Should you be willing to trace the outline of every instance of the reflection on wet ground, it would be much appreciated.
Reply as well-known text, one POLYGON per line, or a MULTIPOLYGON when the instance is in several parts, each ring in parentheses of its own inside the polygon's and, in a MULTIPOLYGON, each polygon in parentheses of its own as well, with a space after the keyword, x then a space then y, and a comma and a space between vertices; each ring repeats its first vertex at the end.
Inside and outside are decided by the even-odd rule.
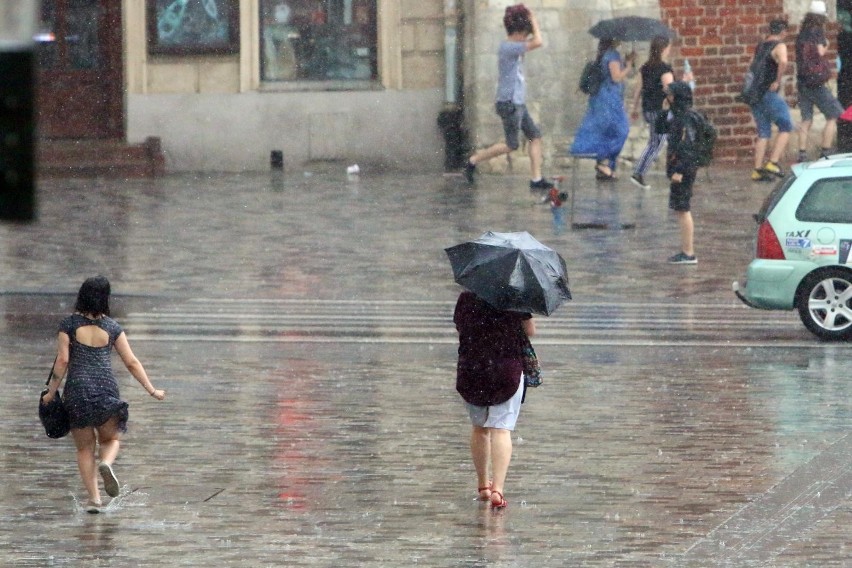
POLYGON ((42 222, 37 226, 2 227, 0 375, 7 391, 0 399, 0 446, 5 483, 0 488, 0 564, 19 566, 197 566, 207 563, 240 566, 843 566, 850 564, 849 364, 849 346, 814 342, 792 314, 759 313, 739 306, 728 291, 749 260, 753 213, 766 186, 738 186, 733 172, 713 172, 717 189, 698 194, 695 206, 700 263, 697 267, 670 267, 663 262, 677 239, 662 187, 645 193, 624 182, 609 188, 588 187, 587 208, 604 192, 619 203, 617 214, 637 224, 634 230, 570 231, 552 236, 550 212, 531 197, 517 180, 484 178, 476 189, 463 188, 453 179, 391 176, 350 182, 330 176, 272 178, 265 176, 178 177, 126 184, 54 182, 44 188, 42 222), (453 385, 455 349, 449 318, 456 292, 441 249, 491 228, 529 230, 567 257, 576 301, 541 323, 537 348, 545 369, 545 385, 528 396, 515 437, 515 453, 507 489, 510 508, 497 514, 478 504, 467 446, 468 426, 453 385), (114 280, 116 314, 152 377, 169 392, 169 401, 157 405, 121 370, 121 389, 131 406, 130 428, 115 470, 123 485, 121 497, 101 515, 86 515, 76 505, 82 494, 70 440, 50 441, 39 432, 34 401, 52 356, 55 327, 83 276, 102 271, 114 280))

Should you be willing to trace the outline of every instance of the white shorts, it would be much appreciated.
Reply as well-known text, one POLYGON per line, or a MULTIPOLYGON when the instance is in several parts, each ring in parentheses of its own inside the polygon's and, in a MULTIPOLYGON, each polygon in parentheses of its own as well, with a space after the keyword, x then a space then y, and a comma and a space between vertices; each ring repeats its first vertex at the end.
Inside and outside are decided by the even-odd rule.
POLYGON ((524 379, 522 374, 519 387, 515 394, 508 400, 500 404, 489 406, 476 406, 465 402, 472 425, 479 427, 503 429, 513 431, 515 427, 520 411, 524 387, 524 379))

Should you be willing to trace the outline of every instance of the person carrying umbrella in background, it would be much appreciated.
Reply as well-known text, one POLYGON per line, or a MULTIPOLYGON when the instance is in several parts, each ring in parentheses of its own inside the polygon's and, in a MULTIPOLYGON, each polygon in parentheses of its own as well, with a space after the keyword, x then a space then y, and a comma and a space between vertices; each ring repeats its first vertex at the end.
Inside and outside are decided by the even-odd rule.
POLYGON ((624 107, 624 82, 633 69, 636 54, 632 51, 623 61, 617 49, 620 41, 610 38, 600 39, 595 62, 600 66, 603 77, 599 89, 589 97, 587 111, 575 135, 570 151, 574 155, 590 154, 596 156, 596 178, 600 180, 615 180, 616 161, 623 148, 629 132, 629 120, 624 107))
POLYGON ((512 453, 511 433, 516 425, 524 395, 524 347, 536 330, 532 312, 548 315, 570 297, 564 260, 556 252, 540 243, 527 233, 489 233, 478 239, 446 249, 456 281, 467 288, 458 298, 453 319, 459 334, 456 388, 464 401, 472 424, 470 449, 477 476, 479 499, 498 509, 506 507, 504 486, 512 453))
POLYGON ((621 41, 650 41, 657 37, 671 38, 674 33, 658 19, 635 16, 625 16, 599 21, 589 29, 589 33, 600 40, 596 58, 603 76, 600 88, 590 96, 588 109, 574 138, 570 151, 573 155, 592 154, 597 155, 596 178, 600 180, 614 180, 617 156, 621 153, 629 132, 629 122, 624 103, 624 82, 635 66, 635 51, 631 51, 623 60, 616 49, 621 41))
POLYGON ((496 96, 496 111, 501 119, 505 136, 505 142, 501 142, 476 152, 470 157, 464 168, 464 174, 468 183, 474 183, 477 163, 510 153, 520 147, 519 136, 521 131, 529 141, 528 149, 531 173, 530 189, 547 191, 554 186, 551 182, 543 178, 541 171, 542 163, 542 134, 530 115, 526 105, 526 84, 522 66, 524 57, 527 52, 542 47, 543 42, 538 22, 533 13, 522 4, 506 7, 503 21, 508 37, 500 43, 498 50, 498 82, 496 96))

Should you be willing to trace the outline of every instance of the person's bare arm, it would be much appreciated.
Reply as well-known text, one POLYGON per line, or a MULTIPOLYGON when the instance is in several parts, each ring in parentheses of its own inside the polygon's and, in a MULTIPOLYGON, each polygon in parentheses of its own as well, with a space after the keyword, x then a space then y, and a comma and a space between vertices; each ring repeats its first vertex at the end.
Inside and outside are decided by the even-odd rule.
POLYGON ((626 64, 622 65, 623 64, 619 61, 614 60, 609 62, 608 67, 611 79, 617 83, 625 80, 632 70, 636 54, 633 52, 626 56, 626 64))
POLYGON ((642 79, 641 75, 639 75, 631 106, 632 116, 634 120, 638 117, 639 112, 642 87, 642 79))
POLYGON ((528 52, 539 48, 543 46, 543 41, 539 25, 535 16, 531 11, 530 13, 530 20, 532 28, 532 33, 526 43, 526 48, 528 52))
POLYGON ((523 329, 527 336, 530 337, 534 336, 536 332, 536 326, 534 318, 530 318, 523 321, 523 329))
POLYGON ((781 85, 782 79, 786 71, 788 64, 788 58, 787 47, 785 43, 781 42, 773 48, 771 55, 776 62, 778 67, 776 79, 770 86, 770 91, 778 91, 781 85))
POLYGON ((49 403, 54 397, 62 381, 66 372, 69 359, 70 339, 68 335, 63 332, 59 332, 57 342, 58 343, 56 360, 52 369, 53 373, 50 381, 47 386, 48 392, 44 395, 43 399, 45 403, 49 403))
POLYGON ((115 343, 116 350, 130 373, 144 388, 148 394, 159 400, 165 399, 165 391, 155 388, 151 383, 144 368, 141 363, 135 356, 131 349, 125 333, 121 332, 115 343))

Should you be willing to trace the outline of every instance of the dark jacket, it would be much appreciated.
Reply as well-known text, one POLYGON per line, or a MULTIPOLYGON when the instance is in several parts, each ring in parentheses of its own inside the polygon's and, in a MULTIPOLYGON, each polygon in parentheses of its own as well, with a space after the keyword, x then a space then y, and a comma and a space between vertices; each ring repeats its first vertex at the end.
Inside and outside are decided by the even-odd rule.
POLYGON ((489 406, 508 401, 519 389, 523 368, 521 336, 524 320, 529 319, 532 314, 497 310, 470 292, 465 291, 458 298, 453 320, 459 333, 459 342, 456 389, 465 401, 476 406, 489 406))
POLYGON ((687 130, 692 127, 686 119, 687 113, 693 106, 693 93, 688 83, 681 81, 676 81, 668 84, 668 90, 673 96, 668 110, 661 111, 656 122, 657 131, 667 133, 668 137, 667 164, 666 170, 669 177, 676 173, 685 174, 698 170, 698 165, 690 161, 686 155, 680 150, 685 140, 694 139, 695 135, 687 130))

